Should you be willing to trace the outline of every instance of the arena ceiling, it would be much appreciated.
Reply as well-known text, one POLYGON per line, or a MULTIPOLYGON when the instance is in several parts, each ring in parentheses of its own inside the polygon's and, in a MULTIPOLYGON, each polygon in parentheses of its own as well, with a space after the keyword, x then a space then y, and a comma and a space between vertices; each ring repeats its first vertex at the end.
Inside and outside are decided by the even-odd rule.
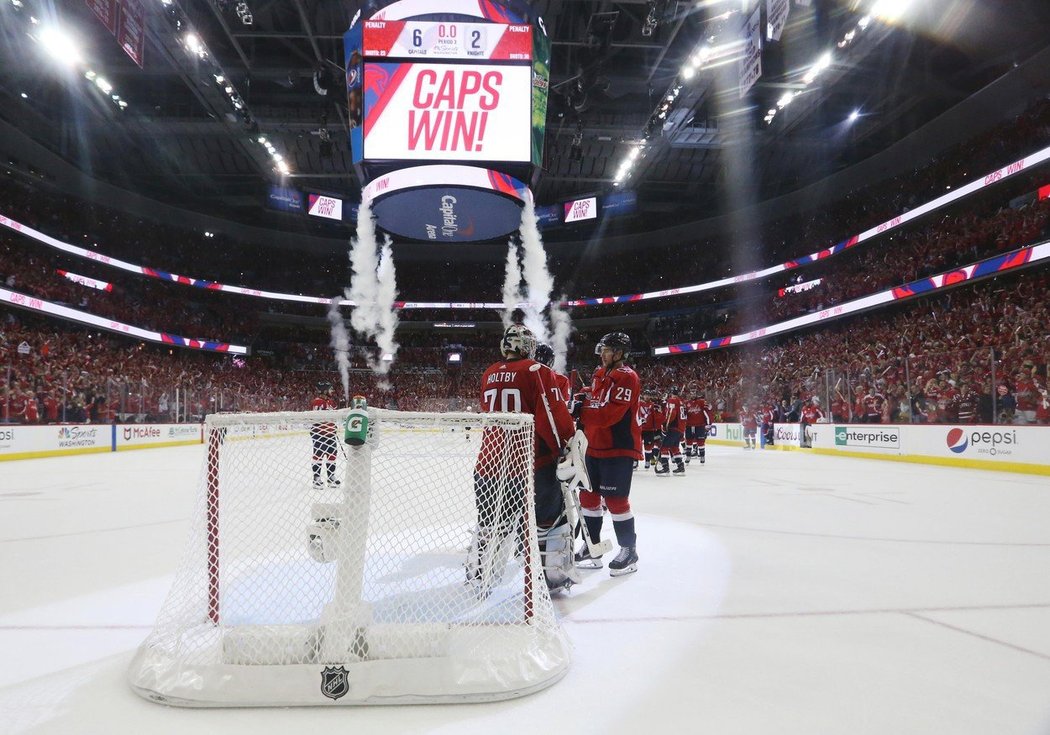
MULTIPOLYGON (((623 185, 637 191, 645 211, 710 213, 717 206, 733 151, 743 151, 754 168, 752 198, 782 193, 879 151, 1045 48, 1050 40, 1050 1, 916 0, 901 25, 876 23, 842 50, 836 46, 875 0, 813 0, 805 7, 791 0, 791 13, 780 41, 766 44, 762 76, 746 99, 736 94, 736 64, 703 70, 685 84, 670 114, 653 127, 653 115, 699 45, 741 19, 719 19, 728 10, 740 10, 740 0, 619 0, 539 0, 533 3, 554 41, 545 171, 536 190, 541 203, 612 188, 621 159, 650 130, 649 152, 623 185), (835 60, 816 83, 805 86, 803 77, 822 53, 831 50, 835 60), (769 125, 762 119, 786 92, 801 92, 769 125)), ((251 221, 259 217, 267 184, 280 180, 269 155, 255 140, 265 134, 287 161, 293 185, 354 195, 360 190, 350 165, 344 93, 341 89, 342 35, 363 3, 356 0, 143 0, 145 39, 141 68, 125 53, 84 0, 0 0, 0 117, 95 177, 194 209, 251 221), (45 57, 40 44, 27 35, 30 14, 42 24, 60 23, 79 44, 84 61, 73 72, 45 57), (213 76, 218 64, 244 104, 236 111, 213 76), (186 47, 185 32, 194 30, 208 50, 204 60, 186 47), (88 67, 114 88, 107 94, 83 77, 88 67)))

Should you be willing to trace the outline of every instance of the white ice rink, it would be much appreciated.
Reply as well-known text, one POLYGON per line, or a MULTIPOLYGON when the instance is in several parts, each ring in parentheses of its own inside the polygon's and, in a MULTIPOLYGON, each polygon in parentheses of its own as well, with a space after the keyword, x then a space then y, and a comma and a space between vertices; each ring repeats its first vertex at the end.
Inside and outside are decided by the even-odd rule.
POLYGON ((126 664, 154 621, 184 545, 203 447, 182 448, 0 463, 0 733, 223 734, 412 733, 547 733, 655 735, 659 733, 814 735, 1000 735, 1050 733, 1050 481, 1045 477, 714 447, 706 466, 690 465, 685 479, 637 474, 631 500, 637 514, 640 566, 638 574, 613 580, 605 570, 587 573, 585 583, 555 601, 576 652, 567 678, 540 694, 508 702, 478 705, 371 708, 200 710, 167 708, 141 700, 125 685, 126 664))

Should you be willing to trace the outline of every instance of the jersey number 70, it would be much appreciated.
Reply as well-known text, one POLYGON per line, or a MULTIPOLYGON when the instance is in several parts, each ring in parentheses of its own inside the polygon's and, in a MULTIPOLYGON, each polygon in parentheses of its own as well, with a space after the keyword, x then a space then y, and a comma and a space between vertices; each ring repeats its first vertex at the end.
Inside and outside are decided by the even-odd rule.
POLYGON ((494 388, 484 391, 483 396, 486 403, 486 410, 491 413, 498 412, 520 413, 522 409, 521 393, 520 389, 514 388, 494 388))

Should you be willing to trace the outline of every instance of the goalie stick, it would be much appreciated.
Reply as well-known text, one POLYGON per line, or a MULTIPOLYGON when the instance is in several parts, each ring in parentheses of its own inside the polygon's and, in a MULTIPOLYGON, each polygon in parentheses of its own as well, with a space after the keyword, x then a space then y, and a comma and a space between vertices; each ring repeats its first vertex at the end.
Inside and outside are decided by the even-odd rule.
MULTIPOLYGON (((563 446, 558 435, 552 411, 545 390, 540 392, 542 401, 560 451, 564 453, 567 449, 570 462, 578 471, 573 480, 585 490, 592 490, 584 461, 586 439, 582 430, 577 429, 575 435, 563 446)), ((591 556, 597 558, 612 551, 612 542, 607 540, 596 543, 592 540, 582 516, 582 510, 576 490, 571 481, 563 481, 558 477, 566 504, 566 515, 572 509, 576 519, 569 518, 569 522, 580 527, 583 539, 591 556)), ((539 371, 542 366, 538 363, 529 368, 534 372, 539 371)))

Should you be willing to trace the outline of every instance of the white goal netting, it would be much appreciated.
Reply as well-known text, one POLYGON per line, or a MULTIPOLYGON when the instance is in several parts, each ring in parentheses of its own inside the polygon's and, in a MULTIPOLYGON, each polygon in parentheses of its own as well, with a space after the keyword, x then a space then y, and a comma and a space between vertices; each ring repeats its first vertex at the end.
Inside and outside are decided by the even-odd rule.
POLYGON ((165 703, 198 706, 382 704, 497 700, 530 693, 556 682, 567 671, 570 649, 557 621, 543 577, 534 519, 533 476, 534 431, 532 416, 516 414, 426 414, 369 409, 368 440, 356 447, 342 441, 346 410, 212 416, 207 420, 205 457, 189 547, 152 633, 139 649, 128 673, 133 688, 142 696, 165 703))

